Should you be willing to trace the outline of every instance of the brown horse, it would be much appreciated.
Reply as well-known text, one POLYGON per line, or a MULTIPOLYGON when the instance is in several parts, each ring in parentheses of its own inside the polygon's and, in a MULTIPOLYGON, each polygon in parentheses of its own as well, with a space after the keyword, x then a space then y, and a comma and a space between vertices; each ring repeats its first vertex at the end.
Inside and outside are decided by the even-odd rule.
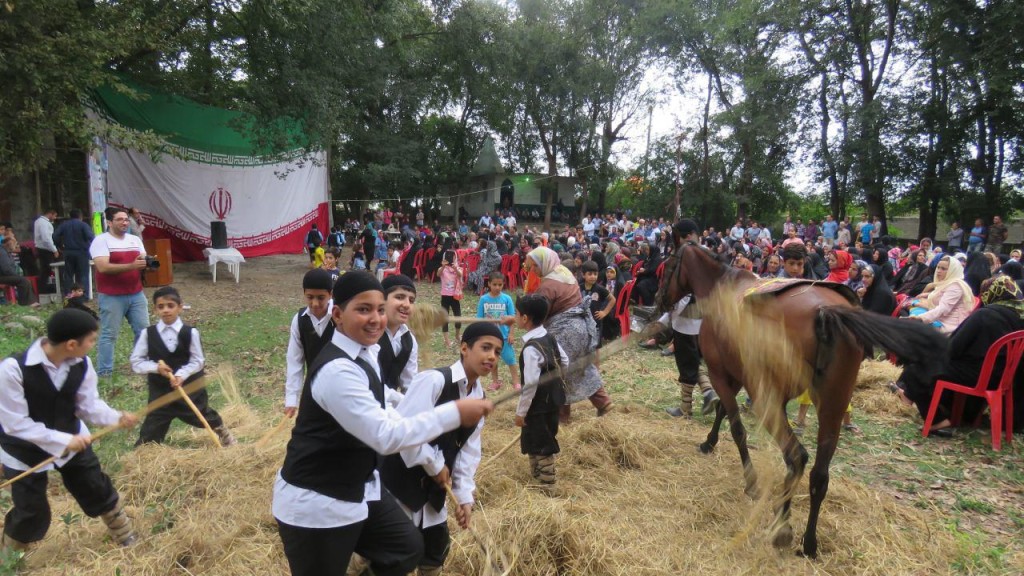
MULTIPOLYGON (((747 494, 757 495, 756 476, 750 462, 744 427, 735 398, 743 385, 754 400, 761 393, 763 402, 754 404, 768 414, 760 414, 765 422, 774 422, 771 432, 782 451, 787 471, 773 526, 773 544, 781 548, 791 545, 794 536, 789 523, 791 496, 810 457, 788 424, 785 408, 789 400, 808 388, 816 405, 819 423, 816 459, 809 478, 811 503, 802 552, 809 557, 817 557, 816 523, 828 488, 830 463, 837 446, 843 416, 849 404, 865 349, 876 345, 909 362, 934 358, 946 348, 946 339, 937 331, 919 322, 889 318, 859 309, 834 285, 806 283, 760 300, 753 313, 759 325, 783 330, 798 357, 786 359, 811 376, 809 382, 782 382, 759 379, 744 373, 743 360, 753 354, 749 348, 742 350, 706 315, 698 339, 713 387, 720 397, 714 425, 699 449, 706 454, 715 448, 722 419, 727 416, 744 470, 747 494), (761 384, 775 389, 757 390, 761 384)), ((716 287, 725 285, 741 294, 759 281, 752 273, 722 265, 705 249, 687 242, 678 247, 666 266, 657 298, 659 307, 667 311, 685 295, 693 295, 698 302, 709 298, 716 287)), ((764 341, 763 346, 778 350, 778 342, 764 341)))

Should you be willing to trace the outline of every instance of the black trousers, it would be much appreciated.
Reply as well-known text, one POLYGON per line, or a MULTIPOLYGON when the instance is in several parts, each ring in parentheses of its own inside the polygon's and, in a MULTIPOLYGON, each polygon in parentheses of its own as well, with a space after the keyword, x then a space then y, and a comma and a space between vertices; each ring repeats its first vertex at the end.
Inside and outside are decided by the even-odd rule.
POLYGON ((345 576, 353 551, 369 561, 372 572, 377 576, 405 576, 418 567, 424 552, 423 537, 387 491, 382 489, 381 500, 368 503, 369 514, 367 520, 342 527, 318 529, 297 527, 278 521, 279 532, 292 576, 345 576))
POLYGON ((65 292, 69 292, 71 284, 76 282, 81 285, 87 298, 90 292, 89 257, 88 252, 80 250, 66 250, 64 253, 64 277, 62 285, 65 292))
POLYGON ((421 529, 420 531, 423 539, 424 549, 424 554, 422 559, 419 563, 420 566, 432 568, 443 566, 450 549, 450 535, 447 521, 430 527, 421 529))
MULTIPOLYGON (((149 442, 162 443, 173 420, 179 419, 193 427, 202 428, 202 423, 183 400, 178 400, 148 414, 140 427, 140 435, 137 441, 136 446, 149 442)), ((212 428, 223 426, 223 421, 220 415, 209 406, 209 396, 207 390, 203 388, 189 396, 212 428)), ((149 403, 171 391, 169 386, 159 386, 149 385, 149 403)))
POLYGON ((54 291, 50 288, 49 279, 52 271, 50 265, 55 259, 55 254, 46 250, 37 249, 38 259, 38 284, 37 288, 40 293, 51 293, 54 291))
MULTIPOLYGON (((454 296, 449 296, 441 295, 441 306, 450 316, 461 316, 461 301, 457 300, 454 296)), ((445 333, 449 332, 448 323, 445 323, 442 327, 442 331, 445 333)), ((455 323, 455 327, 456 331, 461 330, 461 323, 455 323)))
POLYGON ((679 373, 679 382, 686 384, 697 384, 698 382, 701 357, 698 345, 698 337, 695 335, 688 335, 672 330, 673 344, 675 362, 679 373))
POLYGON ((522 454, 537 456, 549 456, 560 452, 560 447, 557 441, 557 436, 559 425, 559 419, 557 410, 552 412, 530 413, 524 418, 525 426, 521 429, 520 444, 522 454))
MULTIPOLYGON (((15 540, 26 543, 42 540, 51 524, 51 512, 47 497, 47 472, 31 474, 11 486, 12 508, 5 517, 4 533, 15 540)), ((64 485, 88 517, 96 517, 113 509, 119 499, 110 479, 102 470, 98 459, 90 446, 56 471, 60 473, 64 485)), ((23 472, 3 466, 4 478, 10 479, 23 472)))

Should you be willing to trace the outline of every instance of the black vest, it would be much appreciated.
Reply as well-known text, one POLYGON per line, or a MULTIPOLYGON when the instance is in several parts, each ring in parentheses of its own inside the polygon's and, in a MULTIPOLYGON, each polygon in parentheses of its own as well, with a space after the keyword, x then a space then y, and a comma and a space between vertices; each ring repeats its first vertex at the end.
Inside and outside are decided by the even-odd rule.
MULTIPOLYGON (((75 416, 76 404, 76 396, 86 374, 87 359, 70 367, 63 387, 58 391, 42 365, 26 366, 27 351, 19 356, 15 356, 22 374, 22 384, 30 418, 35 421, 41 423, 47 428, 71 434, 78 434, 80 430, 80 420, 75 416)), ((53 456, 32 443, 9 435, 0 430, 0 448, 29 467, 53 456)))
POLYGON ((560 410, 558 408, 566 403, 566 398, 564 388, 564 375, 561 374, 560 360, 556 339, 549 333, 541 337, 534 338, 527 342, 520 354, 519 361, 520 374, 525 374, 524 355, 526 348, 533 347, 540 351, 545 360, 540 376, 541 381, 528 411, 528 415, 547 413, 560 410), (553 371, 557 375, 550 375, 553 371))
POLYGON ((398 390, 401 386, 401 374, 411 357, 413 337, 410 331, 403 334, 400 341, 402 349, 396 357, 390 339, 386 330, 378 343, 380 347, 378 354, 378 362, 381 369, 381 373, 384 384, 393 389, 398 390))
MULTIPOLYGON (((183 325, 178 333, 178 345, 173 353, 168 350, 159 332, 157 325, 153 325, 147 328, 148 358, 153 361, 158 361, 162 360, 170 367, 172 371, 176 371, 190 361, 190 346, 194 328, 188 325, 183 325)), ((151 373, 147 375, 147 383, 152 386, 161 386, 170 389, 170 383, 167 378, 157 373, 151 373)), ((205 371, 201 369, 198 372, 188 377, 182 385, 189 383, 203 376, 205 371)))
MULTIPOLYGON (((409 469, 399 453, 385 457, 381 470, 381 479, 388 491, 411 510, 419 510, 428 502, 437 512, 441 511, 445 504, 446 493, 420 465, 409 469)), ((456 457, 463 446, 475 430, 476 426, 458 428, 443 434, 429 444, 441 449, 446 467, 452 472, 456 457)), ((444 376, 445 382, 435 406, 460 399, 459 385, 453 381, 451 368, 445 367, 436 369, 444 376)))
POLYGON ((384 387, 371 366, 361 358, 352 359, 333 343, 328 343, 314 360, 306 378, 301 394, 298 414, 287 449, 286 456, 281 472, 282 478, 290 484, 340 500, 351 502, 362 502, 364 498, 365 484, 378 466, 378 456, 375 451, 343 429, 337 421, 312 398, 311 383, 322 367, 335 360, 344 358, 354 361, 366 374, 369 380, 369 389, 382 408, 384 407, 384 387))
POLYGON ((301 308, 298 313, 298 322, 297 320, 300 344, 303 350, 305 366, 308 372, 313 362, 326 344, 330 342, 335 331, 335 325, 332 318, 329 320, 322 334, 318 335, 314 327, 311 317, 304 313, 308 308, 301 308))

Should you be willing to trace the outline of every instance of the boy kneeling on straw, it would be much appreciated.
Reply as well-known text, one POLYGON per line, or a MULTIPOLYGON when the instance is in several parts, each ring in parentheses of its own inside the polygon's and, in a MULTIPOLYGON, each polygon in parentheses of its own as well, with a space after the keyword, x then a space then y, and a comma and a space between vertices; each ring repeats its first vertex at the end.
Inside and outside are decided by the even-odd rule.
MULTIPOLYGON (((475 488, 475 474, 480 462, 482 419, 476 425, 462 427, 444 434, 427 444, 412 448, 386 458, 381 471, 385 487, 392 493, 423 536, 424 554, 418 569, 419 576, 435 576, 439 574, 448 553, 450 541, 445 503, 447 483, 451 482, 453 495, 457 501, 456 515, 459 525, 465 529, 469 528, 475 488)), ((422 372, 415 377, 405 397, 396 409, 403 416, 412 417, 458 399, 471 398, 483 399, 484 394, 478 379, 494 370, 504 344, 502 332, 496 325, 489 323, 474 323, 463 332, 461 343, 461 359, 450 366, 422 372)))
POLYGON ((54 314, 47 323, 47 336, 37 340, 26 350, 0 362, 0 460, 5 478, 10 479, 53 456, 59 456, 55 462, 11 485, 12 509, 6 514, 0 549, 26 551, 29 544, 43 539, 50 525, 51 514, 47 496, 47 471, 56 468, 68 490, 87 516, 101 518, 107 526, 113 541, 122 546, 130 546, 136 538, 120 497, 90 446, 92 438, 81 418, 93 425, 131 427, 138 423, 133 414, 112 410, 97 394, 98 377, 87 355, 97 342, 98 323, 91 315, 77 309, 64 309, 54 314))

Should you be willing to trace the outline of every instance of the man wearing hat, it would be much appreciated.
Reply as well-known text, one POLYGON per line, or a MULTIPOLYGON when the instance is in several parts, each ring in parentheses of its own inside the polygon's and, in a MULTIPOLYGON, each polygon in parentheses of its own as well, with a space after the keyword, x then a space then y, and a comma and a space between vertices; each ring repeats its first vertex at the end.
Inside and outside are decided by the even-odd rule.
MULTIPOLYGON (((709 414, 717 407, 718 398, 711 386, 706 369, 702 362, 698 341, 701 324, 701 316, 692 295, 687 295, 675 304, 671 312, 662 316, 658 321, 672 328, 672 347, 679 376, 681 403, 679 407, 665 409, 673 417, 690 417, 692 413, 693 391, 698 384, 704 399, 702 413, 709 414)), ((699 228, 693 219, 683 218, 672 227, 672 236, 676 252, 686 245, 691 245, 698 249, 704 249, 699 246, 699 228)))

